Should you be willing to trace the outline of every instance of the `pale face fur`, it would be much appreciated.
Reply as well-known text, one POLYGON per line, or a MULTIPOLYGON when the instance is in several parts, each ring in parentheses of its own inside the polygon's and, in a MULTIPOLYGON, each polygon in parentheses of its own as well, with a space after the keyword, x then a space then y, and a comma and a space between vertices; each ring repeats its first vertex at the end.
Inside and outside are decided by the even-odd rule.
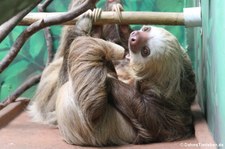
POLYGON ((135 39, 138 38, 144 39, 137 42, 132 45, 132 32, 131 34, 129 42, 130 61, 130 65, 133 72, 135 78, 138 80, 146 79, 150 80, 152 86, 157 85, 158 89, 167 91, 168 96, 173 92, 179 90, 180 78, 181 73, 183 69, 183 58, 186 53, 184 51, 180 45, 175 37, 170 33, 164 29, 151 26, 144 26, 138 31, 136 31, 138 35, 133 35, 135 39), (144 47, 148 47, 150 52, 149 56, 142 56, 141 51, 144 47))

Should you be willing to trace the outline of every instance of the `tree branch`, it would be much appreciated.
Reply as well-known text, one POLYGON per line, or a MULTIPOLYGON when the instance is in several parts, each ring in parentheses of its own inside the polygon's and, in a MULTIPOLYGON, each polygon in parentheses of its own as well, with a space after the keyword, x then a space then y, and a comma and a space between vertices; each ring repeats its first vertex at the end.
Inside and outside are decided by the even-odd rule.
POLYGON ((0 44, 1 42, 12 30, 23 18, 25 16, 37 5, 41 2, 41 0, 37 0, 37 1, 27 8, 21 11, 16 15, 11 18, 11 19, 4 23, 0 26, 0 44))
POLYGON ((41 74, 37 75, 36 75, 31 78, 30 78, 27 80, 12 93, 9 97, 4 100, 3 101, 0 105, 0 110, 7 106, 8 105, 13 102, 23 93, 28 89, 39 82, 41 77, 41 74))
POLYGON ((38 5, 38 11, 40 12, 44 12, 45 10, 48 6, 53 0, 45 0, 45 2, 43 2, 43 3, 38 5))
MULTIPOLYGON (((48 51, 48 57, 46 66, 47 65, 52 61, 52 60, 54 56, 53 49, 53 40, 52 35, 50 29, 50 27, 46 27, 45 29, 44 27, 44 33, 46 41, 46 43, 48 51)), ((41 4, 38 5, 38 11, 40 12, 44 12, 45 10, 48 6, 53 0, 47 0, 41 4)))
POLYGON ((48 26, 53 25, 60 24, 60 23, 68 21, 78 16, 86 11, 93 6, 92 2, 92 0, 86 0, 84 3, 72 10, 64 14, 56 16, 57 17, 47 17, 35 22, 26 28, 20 35, 17 39, 16 41, 11 48, 9 52, 3 59, 0 63, 0 73, 4 71, 7 66, 12 62, 17 55, 23 45, 30 36, 41 29, 42 29, 48 26))

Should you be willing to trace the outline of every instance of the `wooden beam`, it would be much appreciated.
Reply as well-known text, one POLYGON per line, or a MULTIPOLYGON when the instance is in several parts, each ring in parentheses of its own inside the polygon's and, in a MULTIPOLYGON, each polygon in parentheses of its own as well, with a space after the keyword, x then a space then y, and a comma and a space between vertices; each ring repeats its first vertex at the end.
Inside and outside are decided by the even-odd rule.
MULTIPOLYGON (((165 25, 184 25, 184 18, 183 13, 167 12, 141 12, 127 11, 121 12, 122 14, 122 18, 121 23, 118 18, 118 17, 115 12, 109 11, 106 11, 102 12, 100 17, 94 24, 98 25, 107 24, 146 24, 165 25)), ((36 21, 40 19, 43 19, 47 17, 56 17, 54 16, 65 14, 65 12, 55 12, 53 13, 30 13, 26 16, 23 19, 19 24, 20 25, 29 25, 36 21)), ((78 18, 74 18, 76 19, 67 22, 60 25, 74 25, 78 18)))

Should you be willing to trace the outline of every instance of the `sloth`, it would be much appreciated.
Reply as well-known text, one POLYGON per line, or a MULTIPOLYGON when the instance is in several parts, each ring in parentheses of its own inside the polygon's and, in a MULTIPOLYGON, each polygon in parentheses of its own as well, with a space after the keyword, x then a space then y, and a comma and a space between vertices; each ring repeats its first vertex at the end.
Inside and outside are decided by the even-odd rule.
MULTIPOLYGON (((173 35, 164 29, 151 26, 143 26, 140 30, 132 32, 128 40, 129 56, 129 68, 134 84, 130 84, 124 83, 118 76, 112 61, 124 59, 126 54, 125 49, 117 44, 97 38, 92 38, 92 17, 87 13, 77 22, 74 28, 72 39, 54 60, 44 71, 34 100, 29 107, 29 111, 34 120, 43 123, 54 125, 58 127, 65 141, 70 144, 89 146, 101 146, 131 144, 139 144, 166 141, 173 141, 190 137, 193 133, 192 117, 190 107, 195 98, 196 92, 195 76, 191 64, 191 62, 187 54, 173 35)), ((62 45, 67 38, 62 37, 62 45)))
MULTIPOLYGON (((150 26, 144 26, 138 31, 134 31, 130 34, 129 41, 129 48, 130 62, 129 67, 135 81, 134 85, 127 84, 118 79, 114 66, 111 61, 125 58, 125 50, 118 45, 96 38, 85 36, 78 37, 71 43, 66 62, 62 67, 67 67, 66 72, 68 80, 62 84, 57 93, 56 114, 59 129, 63 137, 67 143, 71 144, 87 146, 97 146, 120 145, 132 143, 136 144, 140 144, 165 141, 172 141, 187 138, 193 135, 193 122, 190 107, 195 98, 196 92, 195 78, 189 57, 173 35, 164 29, 150 26)), ((83 26, 90 26, 91 21, 89 15, 81 20, 83 26)), ((83 31, 90 32, 90 30, 80 29, 83 31)))

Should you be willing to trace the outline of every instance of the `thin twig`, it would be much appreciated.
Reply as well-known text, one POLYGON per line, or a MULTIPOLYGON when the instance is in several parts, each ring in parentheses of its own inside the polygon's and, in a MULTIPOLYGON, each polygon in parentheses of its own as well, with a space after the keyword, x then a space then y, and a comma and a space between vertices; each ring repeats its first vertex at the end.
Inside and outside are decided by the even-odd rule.
MULTIPOLYGON (((47 66, 52 60, 54 56, 53 51, 53 40, 52 35, 50 29, 50 27, 46 27, 45 29, 44 27, 44 33, 46 41, 46 42, 48 53, 47 65, 46 63, 47 66)), ((41 4, 38 5, 38 11, 40 12, 44 12, 48 6, 53 0, 47 0, 41 4)))
POLYGON ((9 52, 3 59, 0 63, 0 73, 5 70, 5 69, 14 59, 17 55, 21 48, 28 38, 36 32, 48 26, 59 24, 70 20, 80 15, 86 11, 90 8, 92 8, 92 0, 86 0, 84 3, 72 10, 64 14, 54 17, 47 17, 36 22, 35 22, 26 28, 20 35, 17 39, 16 41, 11 48, 9 52))
POLYGON ((47 65, 46 63, 47 66, 51 61, 52 61, 54 56, 53 47, 53 40, 52 35, 50 29, 50 27, 46 27, 44 30, 44 34, 45 36, 48 53, 47 65))
POLYGON ((7 106, 8 105, 13 102, 15 102, 16 99, 23 93, 28 89, 36 84, 40 81, 41 75, 41 74, 37 75, 36 75, 32 77, 27 80, 20 86, 8 97, 4 100, 3 101, 0 105, 0 110, 7 106))
POLYGON ((21 11, 16 15, 14 16, 6 22, 1 25, 0 28, 0 44, 1 42, 12 30, 23 18, 25 16, 37 5, 41 2, 41 0, 37 0, 37 1, 27 8, 21 11))

